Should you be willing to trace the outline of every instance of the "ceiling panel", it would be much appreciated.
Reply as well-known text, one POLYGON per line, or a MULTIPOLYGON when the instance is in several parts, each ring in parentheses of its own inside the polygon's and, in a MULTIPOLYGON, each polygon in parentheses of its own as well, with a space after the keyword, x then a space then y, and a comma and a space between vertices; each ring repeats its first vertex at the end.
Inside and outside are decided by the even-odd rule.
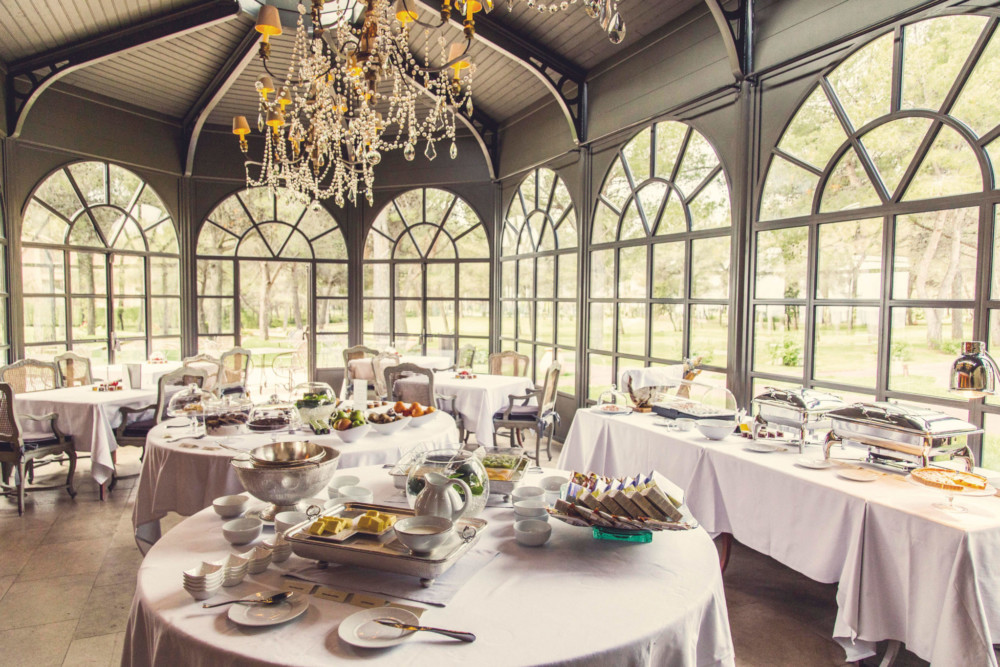
POLYGON ((0 60, 8 63, 77 41, 116 30, 177 9, 199 4, 202 0, 1 0, 0 5, 0 60))

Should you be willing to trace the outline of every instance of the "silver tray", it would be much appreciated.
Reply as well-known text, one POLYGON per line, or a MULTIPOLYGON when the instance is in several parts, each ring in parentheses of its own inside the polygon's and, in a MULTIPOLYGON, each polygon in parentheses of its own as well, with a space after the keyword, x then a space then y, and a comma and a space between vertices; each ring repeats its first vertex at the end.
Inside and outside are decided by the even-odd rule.
POLYGON ((491 495, 510 495, 522 480, 529 463, 528 457, 524 455, 522 447, 487 447, 484 451, 486 456, 495 455, 503 455, 518 456, 519 460, 513 468, 514 472, 509 480, 495 480, 491 478, 489 484, 489 491, 491 495))
MULTIPOLYGON (((456 523, 455 533, 450 540, 427 555, 414 555, 393 537, 383 540, 374 539, 369 535, 360 533, 342 543, 310 535, 305 531, 314 519, 306 520, 286 532, 286 539, 291 545, 293 553, 304 558, 347 565, 352 565, 417 577, 423 580, 433 580, 449 569, 478 542, 480 536, 487 526, 486 520, 472 518, 461 518, 456 523), (471 535, 464 538, 462 534, 467 532, 471 535)), ((413 509, 367 503, 347 502, 323 512, 320 516, 340 516, 344 514, 372 510, 404 517, 416 516, 413 509)))

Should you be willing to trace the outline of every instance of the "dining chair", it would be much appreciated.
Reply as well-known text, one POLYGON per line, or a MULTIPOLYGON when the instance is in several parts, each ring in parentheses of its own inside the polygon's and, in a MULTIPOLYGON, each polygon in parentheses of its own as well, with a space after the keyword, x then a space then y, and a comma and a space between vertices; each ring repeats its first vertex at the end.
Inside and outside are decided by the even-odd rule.
POLYGON ((456 357, 456 366, 460 369, 465 369, 472 368, 474 364, 476 353, 476 347, 471 344, 466 344, 460 348, 456 357))
MULTIPOLYGON (((370 357, 374 363, 375 357, 379 354, 379 350, 362 345, 356 345, 343 349, 344 371, 344 377, 340 394, 342 399, 346 399, 350 397, 353 392, 353 381, 355 378, 355 374, 351 367, 350 362, 370 357)), ((374 365, 373 363, 372 372, 374 377, 374 365)))
POLYGON ((251 362, 251 350, 243 348, 235 347, 226 351, 219 357, 220 367, 216 384, 228 387, 240 385, 245 389, 249 388, 249 370, 251 362))
POLYGON ((457 396, 450 394, 439 394, 435 392, 434 377, 434 371, 411 363, 401 363, 385 367, 383 371, 384 381, 387 388, 389 402, 401 401, 408 403, 418 402, 424 406, 432 405, 437 409, 447 413, 454 419, 462 442, 466 441, 469 434, 465 429, 462 415, 457 411, 456 404, 457 396), (407 382, 401 380, 419 375, 427 377, 426 383, 421 381, 407 382))
POLYGON ((94 380, 91 371, 91 360, 87 358, 70 351, 68 351, 55 357, 54 360, 57 366, 59 373, 62 387, 84 386, 93 384, 94 380))
POLYGON ((54 413, 40 415, 16 414, 14 407, 14 388, 8 383, 0 382, 0 487, 5 495, 17 495, 18 515, 23 515, 25 492, 47 489, 66 488, 71 498, 76 496, 73 481, 76 465, 76 455, 72 437, 62 433, 57 426, 58 415, 54 413), (29 481, 35 461, 54 456, 59 457, 66 456, 69 463, 67 479, 65 484, 42 486, 29 485, 29 481), (50 433, 24 434, 19 422, 23 419, 39 422, 49 422, 50 433), (16 472, 15 485, 10 484, 10 472, 16 472))
MULTIPOLYGON (((186 365, 159 376, 156 403, 136 408, 124 406, 119 407, 120 424, 114 429, 117 446, 133 446, 142 448, 140 462, 144 459, 146 441, 149 431, 158 424, 168 418, 166 411, 173 394, 191 384, 204 388, 209 375, 204 367, 192 367, 186 365)), ((108 486, 108 490, 113 490, 118 478, 114 472, 108 486)), ((112 456, 113 462, 117 459, 113 451, 112 456)), ((102 500, 104 490, 102 486, 101 491, 102 500)))
POLYGON ((0 381, 11 385, 15 393, 23 393, 53 389, 61 386, 59 370, 55 362, 46 362, 34 359, 23 359, 0 368, 0 381))
POLYGON ((219 382, 224 368, 220 359, 209 354, 201 353, 194 356, 185 358, 182 361, 183 365, 192 368, 199 368, 205 370, 206 376, 204 383, 201 388, 207 391, 214 391, 216 386, 219 382))
POLYGON ((381 352, 375 356, 372 362, 374 378, 375 391, 380 400, 385 400, 389 395, 389 391, 386 382, 385 375, 385 371, 388 367, 400 364, 400 355, 395 353, 385 352, 381 352))
POLYGON ((562 365, 555 361, 545 372, 543 386, 529 391, 524 395, 509 395, 507 407, 494 413, 493 417, 494 431, 494 446, 496 442, 496 431, 500 428, 509 429, 511 446, 515 446, 515 437, 518 445, 523 444, 521 431, 530 429, 536 432, 536 448, 534 460, 539 462, 540 446, 544 433, 548 429, 548 439, 546 445, 547 456, 551 459, 550 449, 555 427, 561 420, 555 409, 559 377, 562 365), (537 405, 528 405, 532 397, 537 399, 537 405))
POLYGON ((503 351, 498 353, 493 353, 489 355, 489 372, 493 375, 502 375, 516 377, 523 377, 527 375, 530 360, 528 356, 520 354, 515 351, 503 351))

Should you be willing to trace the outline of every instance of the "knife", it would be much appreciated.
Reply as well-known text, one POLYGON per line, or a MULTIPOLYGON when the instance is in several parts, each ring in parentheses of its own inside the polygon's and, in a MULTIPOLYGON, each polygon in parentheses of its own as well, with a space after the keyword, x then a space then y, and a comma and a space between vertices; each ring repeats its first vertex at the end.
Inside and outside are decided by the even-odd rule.
POLYGON ((475 641, 476 637, 473 633, 448 630, 424 626, 415 626, 388 619, 376 619, 377 623, 387 626, 409 631, 426 631, 436 633, 462 641, 471 643, 475 641))

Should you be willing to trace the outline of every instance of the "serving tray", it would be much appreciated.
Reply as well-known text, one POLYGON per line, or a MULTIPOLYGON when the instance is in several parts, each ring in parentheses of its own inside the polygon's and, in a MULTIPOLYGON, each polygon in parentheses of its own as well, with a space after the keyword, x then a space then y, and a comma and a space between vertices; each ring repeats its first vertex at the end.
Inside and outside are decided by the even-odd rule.
MULTIPOLYGON (((309 535, 306 531, 314 519, 310 519, 295 526, 286 533, 286 538, 295 554, 304 558, 347 565, 352 565, 417 577, 426 581, 433 580, 449 569, 478 542, 480 536, 487 526, 486 520, 474 518, 461 518, 456 523, 455 531, 451 539, 427 555, 414 555, 395 538, 392 528, 387 539, 372 539, 371 534, 357 533, 353 538, 340 542, 333 539, 309 535)), ((339 516, 361 514, 369 510, 375 510, 402 518, 415 516, 415 511, 408 508, 367 503, 347 502, 324 511, 320 516, 339 516)))

